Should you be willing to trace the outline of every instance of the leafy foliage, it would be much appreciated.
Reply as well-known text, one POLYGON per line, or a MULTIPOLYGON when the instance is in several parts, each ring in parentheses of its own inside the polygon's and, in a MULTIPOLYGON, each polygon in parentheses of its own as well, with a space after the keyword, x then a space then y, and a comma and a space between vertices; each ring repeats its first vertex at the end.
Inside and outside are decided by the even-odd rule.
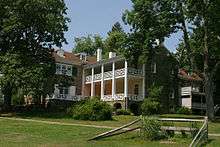
POLYGON ((116 115, 130 115, 131 114, 130 111, 122 109, 118 109, 117 111, 116 109, 116 115))
POLYGON ((112 118, 112 108, 107 103, 103 102, 100 101, 94 98, 89 100, 84 103, 79 104, 73 107, 69 111, 69 112, 72 116, 74 119, 85 120, 90 120, 94 121, 101 120, 111 120, 112 118))
POLYGON ((141 106, 142 114, 145 115, 151 115, 160 113, 160 110, 161 106, 159 100, 159 99, 161 95, 162 87, 152 86, 153 87, 149 88, 149 92, 148 96, 144 101, 141 106))
POLYGON ((161 125, 157 118, 153 117, 141 117, 142 126, 141 127, 141 137, 145 139, 154 140, 162 139, 167 137, 166 133, 161 131, 161 125))
POLYGON ((102 48, 103 48, 104 45, 103 40, 99 35, 93 35, 95 36, 89 35, 86 37, 75 38, 74 41, 75 45, 73 49, 73 52, 79 53, 82 52, 87 53, 89 55, 93 55, 95 54, 97 49, 102 48))
POLYGON ((115 52, 119 54, 119 55, 123 55, 124 54, 124 50, 126 39, 126 34, 123 30, 120 24, 120 23, 117 22, 112 26, 112 30, 108 32, 108 35, 106 39, 104 39, 98 35, 93 35, 95 36, 89 35, 87 37, 83 37, 75 38, 74 41, 75 45, 73 49, 73 52, 79 53, 82 52, 86 53, 89 55, 95 55, 97 49, 102 49, 103 51, 104 58, 107 58, 108 56, 108 52, 115 52))
POLYGON ((129 105, 129 109, 131 112, 132 113, 135 115, 140 115, 141 113, 141 104, 139 103, 134 102, 129 105))
POLYGON ((19 0, 6 0, 4 1, 0 1, 0 8, 1 6, 0 15, 1 13, 0 22, 0 58, 1 72, 4 76, 0 78, 0 83, 2 86, 2 91, 5 96, 5 101, 8 106, 11 102, 11 97, 13 93, 17 91, 18 87, 23 89, 26 91, 32 90, 40 94, 50 93, 47 87, 53 87, 49 84, 55 72, 55 68, 54 61, 52 54, 53 50, 51 49, 52 45, 61 47, 62 42, 66 42, 64 35, 64 31, 67 31, 67 23, 69 19, 65 17, 67 9, 63 0, 36 0, 32 1, 26 0, 21 1, 19 0))
POLYGON ((159 102, 154 100, 154 99, 147 98, 147 100, 146 98, 141 106, 142 114, 144 115, 148 115, 159 114, 160 110, 160 104, 159 102))
POLYGON ((179 114, 183 114, 188 115, 192 114, 192 113, 191 109, 190 109, 186 107, 182 107, 178 108, 178 109, 176 113, 179 114))

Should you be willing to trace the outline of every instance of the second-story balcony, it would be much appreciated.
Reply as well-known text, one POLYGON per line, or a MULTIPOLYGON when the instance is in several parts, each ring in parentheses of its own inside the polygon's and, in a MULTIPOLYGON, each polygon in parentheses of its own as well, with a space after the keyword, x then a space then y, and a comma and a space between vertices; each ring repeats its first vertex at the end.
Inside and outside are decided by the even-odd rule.
MULTIPOLYGON (((141 77, 143 76, 143 70, 139 69, 132 68, 128 68, 127 73, 128 76, 132 76, 141 77)), ((121 68, 123 69, 119 69, 115 70, 115 78, 123 78, 125 75, 125 68, 121 68)), ((109 72, 104 72, 104 80, 108 80, 112 79, 113 75, 112 76, 113 72, 114 71, 107 71, 109 72)), ((100 73, 98 74, 94 74, 94 82, 96 82, 101 81, 102 77, 102 74, 100 73)), ((87 75, 89 76, 86 76, 85 82, 88 83, 92 82, 92 75, 87 75)))

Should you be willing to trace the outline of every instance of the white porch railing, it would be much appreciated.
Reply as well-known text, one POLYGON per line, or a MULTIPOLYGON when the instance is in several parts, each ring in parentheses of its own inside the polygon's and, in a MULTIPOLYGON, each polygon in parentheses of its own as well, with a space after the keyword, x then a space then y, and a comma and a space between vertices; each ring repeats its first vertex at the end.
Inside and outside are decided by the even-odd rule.
POLYGON ((130 95, 132 94, 128 95, 129 100, 134 101, 143 101, 144 99, 142 95, 130 95))
POLYGON ((188 86, 190 87, 182 87, 181 90, 181 96, 186 96, 191 95, 192 92, 200 92, 199 87, 194 87, 188 86))
POLYGON ((84 97, 80 95, 74 96, 63 94, 55 94, 51 97, 48 98, 51 99, 62 100, 75 101, 79 101, 84 100, 84 97))
MULTIPOLYGON (((125 100, 125 98, 124 94, 116 94, 113 98, 112 95, 104 95, 104 97, 100 100, 107 101, 121 101, 125 100)), ((128 94, 128 99, 131 101, 143 101, 143 96, 139 95, 134 95, 130 94, 129 96, 128 94)))
MULTIPOLYGON (((143 76, 143 71, 141 69, 129 68, 128 69, 128 75, 133 76, 139 76, 139 77, 143 76)), ((124 77, 125 75, 125 68, 121 68, 123 69, 119 69, 115 70, 115 78, 117 78, 124 77)), ((112 78, 112 71, 107 71, 109 72, 104 72, 104 80, 108 80, 112 78)), ((101 73, 97 74, 95 74, 94 77, 94 81, 100 81, 101 79, 101 73)), ((87 76, 86 77, 86 82, 88 83, 92 81, 92 77, 93 76, 89 75, 87 76)))
POLYGON ((197 109, 206 109, 206 104, 202 103, 197 103, 193 102, 192 104, 192 108, 197 109))
POLYGON ((128 75, 137 76, 142 76, 143 74, 143 70, 139 69, 132 68, 128 68, 128 75))

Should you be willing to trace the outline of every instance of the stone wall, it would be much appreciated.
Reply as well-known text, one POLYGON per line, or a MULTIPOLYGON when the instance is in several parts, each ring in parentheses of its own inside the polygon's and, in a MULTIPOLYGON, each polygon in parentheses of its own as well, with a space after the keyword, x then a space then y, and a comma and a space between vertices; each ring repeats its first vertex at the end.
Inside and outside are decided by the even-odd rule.
POLYGON ((163 112, 171 112, 169 111, 177 106, 178 106, 179 93, 178 86, 178 77, 177 79, 178 69, 177 62, 175 59, 166 48, 161 47, 156 50, 152 57, 151 57, 147 60, 146 69, 146 91, 148 91, 148 90, 152 85, 161 86, 163 87, 162 92, 162 94, 160 100, 163 108, 163 112), (156 73, 153 73, 153 66, 152 66, 155 62, 156 64, 156 73), (171 98, 170 95, 173 90, 174 90, 174 98, 171 98))

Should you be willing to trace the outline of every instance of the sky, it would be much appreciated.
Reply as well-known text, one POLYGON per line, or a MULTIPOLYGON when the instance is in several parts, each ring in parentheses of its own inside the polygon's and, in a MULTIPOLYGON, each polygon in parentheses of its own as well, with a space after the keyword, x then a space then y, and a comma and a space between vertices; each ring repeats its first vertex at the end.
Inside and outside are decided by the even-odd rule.
MULTIPOLYGON (((125 31, 129 31, 129 26, 124 25, 123 21, 122 20, 122 16, 123 12, 127 9, 129 10, 132 9, 132 4, 130 0, 65 0, 65 2, 68 8, 67 12, 67 16, 69 17, 71 21, 68 25, 69 29, 65 34, 68 44, 63 44, 63 49, 67 51, 71 51, 74 46, 74 39, 75 37, 79 37, 86 36, 90 34, 94 35, 97 34, 105 38, 107 36, 107 32, 111 30, 113 24, 117 22, 120 22, 123 27, 125 31)), ((165 40, 165 45, 171 52, 175 52, 175 50, 180 39, 182 35, 181 33, 177 33, 177 34, 171 36, 165 40)))

